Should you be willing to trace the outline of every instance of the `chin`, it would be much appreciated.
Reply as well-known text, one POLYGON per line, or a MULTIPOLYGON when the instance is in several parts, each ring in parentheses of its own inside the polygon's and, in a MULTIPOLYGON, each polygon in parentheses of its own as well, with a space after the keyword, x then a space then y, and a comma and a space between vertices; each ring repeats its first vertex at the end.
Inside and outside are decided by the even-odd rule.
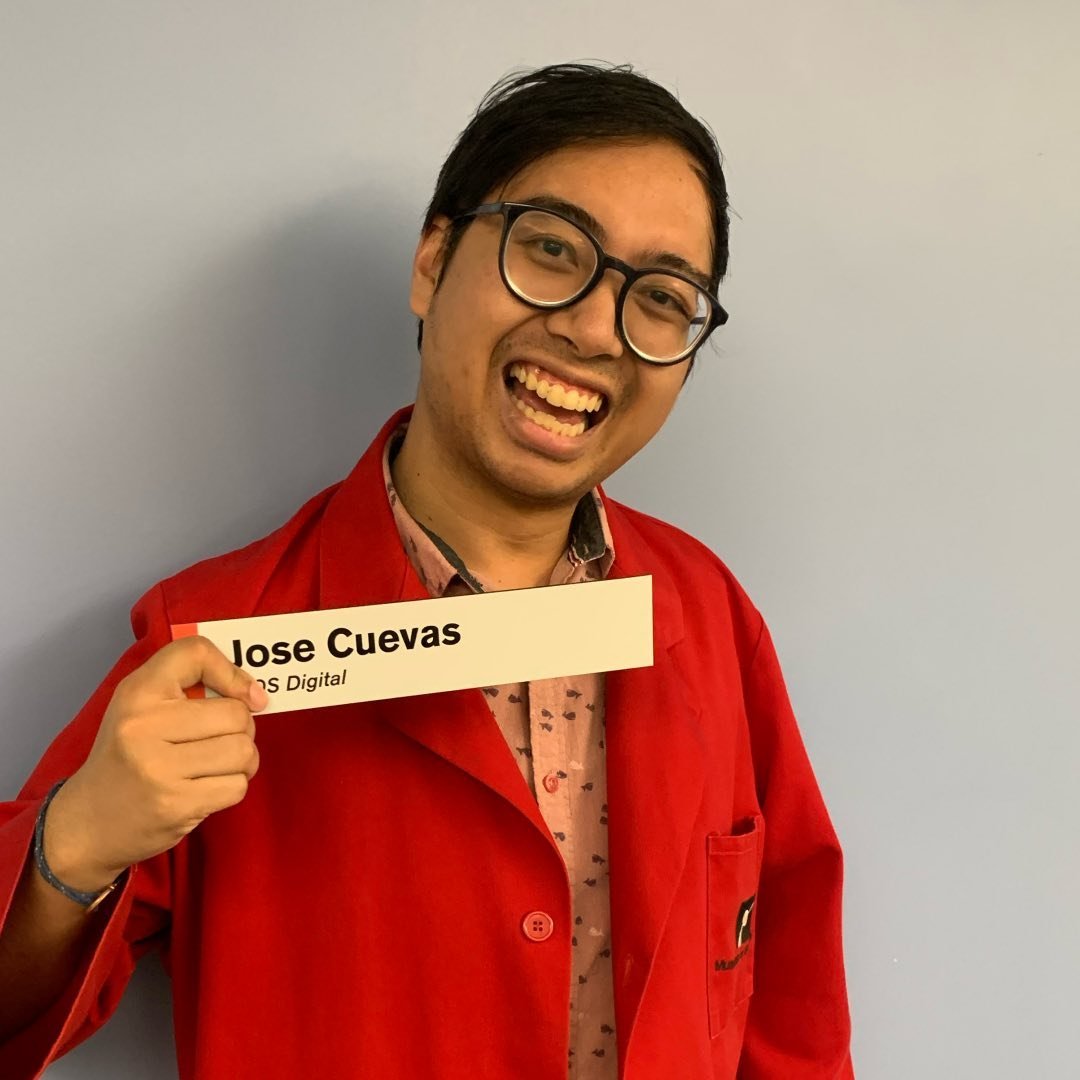
POLYGON ((527 466, 510 470, 504 466, 488 470, 491 481, 515 501, 535 505, 554 506, 572 505, 596 485, 586 476, 579 475, 545 476, 543 469, 531 469, 527 466))

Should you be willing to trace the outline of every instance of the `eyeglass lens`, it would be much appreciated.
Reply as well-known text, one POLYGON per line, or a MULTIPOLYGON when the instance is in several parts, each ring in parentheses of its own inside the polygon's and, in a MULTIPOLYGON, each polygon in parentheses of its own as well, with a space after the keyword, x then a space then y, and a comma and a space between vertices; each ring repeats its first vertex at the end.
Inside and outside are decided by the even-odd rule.
MULTIPOLYGON (((585 290, 597 267, 597 252, 589 237, 574 224, 540 210, 529 210, 517 217, 509 229, 504 250, 504 271, 512 289, 523 299, 542 304, 558 304, 573 300, 585 290)), ((627 293, 622 314, 622 330, 629 344, 646 358, 668 361, 687 352, 702 335, 708 322, 709 304, 705 294, 693 284, 659 270, 637 279, 627 293)))

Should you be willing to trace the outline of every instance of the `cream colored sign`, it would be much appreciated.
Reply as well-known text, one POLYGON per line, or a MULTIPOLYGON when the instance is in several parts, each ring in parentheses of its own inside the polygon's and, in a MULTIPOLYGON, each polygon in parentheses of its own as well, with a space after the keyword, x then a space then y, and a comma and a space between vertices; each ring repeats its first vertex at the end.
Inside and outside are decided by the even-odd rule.
POLYGON ((644 576, 560 586, 178 625, 172 628, 174 639, 200 633, 263 684, 271 702, 263 714, 645 666, 653 663, 652 578, 644 576))

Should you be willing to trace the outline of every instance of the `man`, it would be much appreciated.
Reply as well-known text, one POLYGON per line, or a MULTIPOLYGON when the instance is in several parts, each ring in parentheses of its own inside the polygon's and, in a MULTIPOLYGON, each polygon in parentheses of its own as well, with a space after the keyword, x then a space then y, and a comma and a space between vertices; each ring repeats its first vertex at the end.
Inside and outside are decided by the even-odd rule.
POLYGON ((28 1078, 107 1019, 140 952, 160 945, 173 978, 178 1064, 183 1078, 327 1076, 577 1078, 840 1078, 852 1076, 840 932, 841 855, 795 725, 765 624, 723 564, 684 533, 605 498, 597 486, 650 440, 667 418, 698 350, 726 316, 714 294, 727 266, 727 194, 713 137, 664 90, 631 71, 565 64, 502 82, 489 95, 443 166, 415 256, 410 301, 421 321, 421 372, 415 407, 392 417, 353 472, 261 542, 189 569, 149 591, 132 613, 137 641, 47 754, 0 828, 0 1074, 28 1078), (261 687, 201 638, 168 643, 170 624, 637 575, 653 575, 655 660, 653 667, 264 717, 261 687), (197 702, 183 692, 201 682, 223 696, 197 702))

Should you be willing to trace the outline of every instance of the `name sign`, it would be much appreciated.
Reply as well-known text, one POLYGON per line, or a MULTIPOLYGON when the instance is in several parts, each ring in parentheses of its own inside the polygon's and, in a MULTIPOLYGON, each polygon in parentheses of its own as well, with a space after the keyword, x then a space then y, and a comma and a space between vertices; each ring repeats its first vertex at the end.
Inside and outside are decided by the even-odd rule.
POLYGON ((357 607, 173 625, 173 639, 200 634, 215 644, 228 658, 260 681, 270 702, 263 714, 647 666, 653 664, 652 578, 645 576, 357 607))

